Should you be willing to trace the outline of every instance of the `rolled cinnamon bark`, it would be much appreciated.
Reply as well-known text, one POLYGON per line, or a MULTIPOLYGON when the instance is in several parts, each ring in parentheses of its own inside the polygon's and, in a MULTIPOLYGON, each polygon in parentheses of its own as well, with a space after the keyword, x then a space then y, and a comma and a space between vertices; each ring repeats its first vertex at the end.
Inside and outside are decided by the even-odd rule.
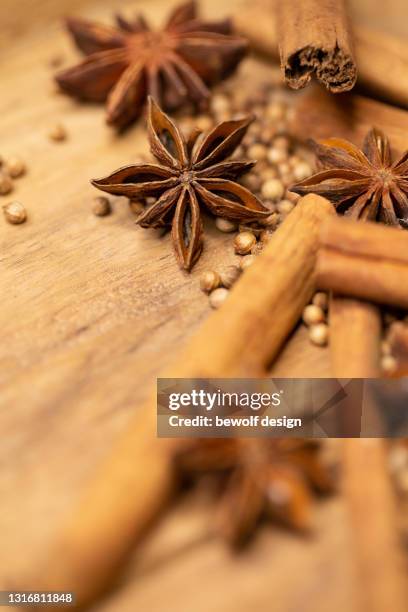
MULTIPOLYGON (((24 588, 72 591, 77 595, 77 610, 90 603, 108 588, 130 553, 146 534, 147 529, 160 514, 170 500, 176 484, 172 458, 175 447, 183 442, 176 439, 157 439, 156 434, 156 397, 153 389, 150 400, 137 414, 99 469, 84 495, 81 503, 72 512, 44 563, 37 563, 31 581, 24 576, 24 588)), ((296 208, 278 230, 254 264, 241 277, 224 306, 209 317, 185 350, 161 376, 169 378, 225 377, 262 374, 267 366, 277 355, 283 343, 298 321, 315 288, 315 265, 322 223, 334 214, 333 206, 320 196, 308 195, 300 200, 296 208)))
POLYGON ((382 304, 408 308, 408 233, 402 230, 368 222, 358 222, 337 218, 329 221, 322 229, 321 238, 322 247, 319 252, 316 271, 318 288, 353 297, 382 304))
MULTIPOLYGON (((277 0, 276 12, 278 25, 281 66, 287 83, 294 89, 299 89, 307 85, 313 75, 332 92, 337 93, 347 91, 353 88, 357 77, 357 71, 352 48, 352 40, 344 0, 277 0)), ((265 15, 263 19, 268 19, 270 15, 265 15)))
MULTIPOLYGON (((387 34, 369 29, 353 23, 353 43, 356 63, 358 67, 358 87, 363 91, 386 102, 408 108, 408 45, 406 41, 387 34)), ((273 0, 246 0, 236 12, 234 20, 236 29, 249 40, 252 48, 257 52, 275 61, 279 60, 278 40, 279 36, 277 18, 275 12, 273 0)))

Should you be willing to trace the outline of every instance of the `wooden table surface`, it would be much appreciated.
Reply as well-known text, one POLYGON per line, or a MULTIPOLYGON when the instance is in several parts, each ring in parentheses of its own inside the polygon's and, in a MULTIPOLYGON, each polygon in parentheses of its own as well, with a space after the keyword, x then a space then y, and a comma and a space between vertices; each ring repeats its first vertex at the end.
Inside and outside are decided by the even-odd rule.
MULTIPOLYGON (((8 587, 48 547, 65 514, 71 510, 97 463, 144 398, 157 373, 209 313, 208 303, 198 287, 200 271, 235 261, 230 238, 215 231, 210 220, 203 256, 191 275, 182 274, 175 264, 168 235, 162 238, 134 226, 134 218, 123 201, 117 199, 112 216, 97 219, 89 210, 94 191, 88 181, 134 160, 139 153, 147 151, 143 128, 135 126, 119 138, 104 124, 102 107, 78 104, 54 90, 50 60, 61 52, 69 63, 79 57, 61 28, 61 17, 67 13, 108 20, 118 4, 105 0, 2 0, 0 10, 0 75, 0 155, 19 155, 28 163, 29 173, 17 182, 15 192, 0 201, 21 200, 29 211, 27 224, 11 226, 1 218, 0 397, 0 483, 1 515, 0 589, 8 587), (61 121, 70 135, 66 143, 54 144, 46 136, 51 127, 61 121)), ((237 611, 252 609, 312 612, 356 610, 353 595, 353 570, 348 545, 351 536, 341 497, 321 505, 316 512, 316 536, 306 541, 279 530, 265 528, 247 553, 235 557, 208 534, 212 508, 192 496, 166 518, 129 568, 120 589, 94 609, 105 612, 143 610, 166 612, 198 610, 237 611), (200 593, 205 584, 205 599, 200 593)), ((293 337, 272 372, 281 376, 330 376, 327 351, 311 347, 302 328, 293 337)), ((157 20, 174 2, 122 0, 123 9, 136 6, 157 20)), ((249 77, 263 69, 252 59, 241 68, 249 77)), ((220 9, 217 0, 208 0, 204 6, 210 15, 220 9)), ((223 8, 232 11, 236 1, 223 3, 223 8)))

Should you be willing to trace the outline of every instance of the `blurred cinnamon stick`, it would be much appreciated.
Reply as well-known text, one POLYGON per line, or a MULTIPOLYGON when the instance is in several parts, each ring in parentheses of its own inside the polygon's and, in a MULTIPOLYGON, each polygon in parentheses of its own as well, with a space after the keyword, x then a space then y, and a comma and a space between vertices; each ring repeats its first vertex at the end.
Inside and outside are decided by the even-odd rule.
MULTIPOLYGON (((77 599, 76 610, 89 604, 109 587, 132 550, 144 537, 148 528, 161 513, 173 494, 176 484, 172 460, 175 446, 183 443, 177 439, 157 439, 156 434, 156 397, 153 389, 149 401, 137 414, 99 469, 78 507, 74 509, 43 564, 37 564, 31 582, 32 589, 74 591, 77 599)), ((224 306, 210 316, 184 351, 161 376, 169 378, 184 377, 188 378, 262 375, 271 361, 275 359, 283 343, 299 320, 304 307, 309 301, 315 289, 315 265, 322 223, 335 213, 329 201, 318 196, 308 195, 300 201, 295 209, 278 230, 254 264, 241 277, 224 306)), ((30 585, 24 576, 24 588, 30 585)))
POLYGON ((317 139, 331 137, 343 137, 360 146, 368 131, 374 126, 384 131, 390 140, 392 148, 396 151, 402 152, 408 149, 408 112, 365 97, 353 94, 341 94, 334 96, 317 86, 313 86, 301 95, 296 101, 290 128, 294 136, 300 140, 317 139))
MULTIPOLYGON (((276 0, 276 17, 278 25, 281 66, 287 83, 294 89, 302 88, 308 84, 313 75, 332 92, 337 93, 350 90, 355 84, 357 76, 357 70, 352 47, 352 39, 344 0, 318 0, 276 0)), ((269 12, 262 19, 269 20, 269 12)))
MULTIPOLYGON (((383 101, 403 107, 408 109, 408 44, 405 40, 355 24, 353 24, 352 32, 353 36, 355 60, 358 68, 358 78, 357 85, 363 91, 383 101)), ((275 7, 275 0, 245 0, 236 12, 234 20, 236 29, 249 40, 253 49, 257 52, 275 61, 279 61, 278 41, 279 37, 278 28, 278 22, 275 7)), ((315 5, 321 5, 316 0, 315 5)))
POLYGON ((408 234, 402 230, 368 222, 357 222, 340 218, 327 221, 322 231, 321 240, 322 245, 317 260, 317 283, 319 288, 361 299, 383 304, 408 308, 408 234))

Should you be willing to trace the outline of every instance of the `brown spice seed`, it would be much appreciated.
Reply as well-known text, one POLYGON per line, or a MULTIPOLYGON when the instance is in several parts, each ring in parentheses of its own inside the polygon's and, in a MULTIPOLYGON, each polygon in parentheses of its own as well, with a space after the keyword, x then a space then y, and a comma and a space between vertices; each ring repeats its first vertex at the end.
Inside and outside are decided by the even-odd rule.
POLYGON ((329 334, 329 329, 327 325, 323 323, 318 323, 320 324, 312 325, 309 329, 309 338, 312 343, 317 346, 326 346, 328 342, 329 334))
POLYGON ((244 256, 240 261, 240 267, 242 271, 243 271, 252 265, 256 259, 256 255, 250 254, 251 255, 244 256))
POLYGON ((27 214, 25 208, 19 201, 15 201, 3 206, 3 210, 5 218, 11 224, 20 224, 25 222, 27 218, 27 214))
POLYGON ((310 325, 314 325, 320 323, 322 323, 325 319, 324 311, 320 308, 314 304, 310 304, 304 308, 302 317, 305 324, 309 326, 310 325))
POLYGON ((67 138, 67 133, 65 127, 61 124, 56 124, 50 129, 49 134, 48 133, 50 139, 55 142, 62 142, 66 140, 67 138))
POLYGON ((273 200, 278 200, 282 198, 285 190, 282 181, 278 179, 268 179, 262 186, 262 193, 263 197, 273 200))
POLYGON ((243 231, 236 236, 234 240, 234 248, 236 253, 241 255, 245 255, 250 253, 253 247, 256 243, 256 239, 255 235, 251 232, 247 231, 243 231))
POLYGON ((328 297, 326 293, 322 292, 317 292, 314 296, 312 300, 313 304, 319 307, 325 312, 328 308, 328 297))
POLYGON ((111 206, 110 202, 108 198, 103 196, 98 197, 94 198, 92 209, 93 214, 100 217, 106 216, 111 213, 111 206))
POLYGON ((229 293, 228 289, 224 288, 218 288, 216 289, 210 293, 209 300, 210 306, 215 309, 217 309, 224 303, 227 298, 229 294, 229 293))
POLYGON ((218 273, 211 270, 203 272, 200 278, 200 289, 205 292, 209 293, 219 287, 221 281, 218 273))
POLYGON ((221 217, 217 217, 215 220, 215 224, 218 230, 224 233, 230 233, 236 231, 238 227, 237 223, 221 217))
POLYGON ((11 178, 8 174, 8 173, 2 171, 1 173, 0 171, 0 195, 6 195, 10 193, 13 189, 13 182, 11 178))
POLYGON ((6 170, 11 178, 18 178, 24 175, 26 171, 26 167, 24 163, 19 157, 14 157, 7 159, 5 163, 6 170))

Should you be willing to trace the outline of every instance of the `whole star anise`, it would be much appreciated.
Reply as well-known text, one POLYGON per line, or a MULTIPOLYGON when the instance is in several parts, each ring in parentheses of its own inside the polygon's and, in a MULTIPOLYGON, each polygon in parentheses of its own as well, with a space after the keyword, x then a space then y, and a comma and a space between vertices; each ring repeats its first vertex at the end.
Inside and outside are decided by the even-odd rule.
POLYGON ((176 466, 182 476, 193 482, 202 475, 211 474, 219 476, 222 488, 216 522, 217 529, 232 546, 241 546, 252 536, 257 525, 263 518, 268 518, 298 530, 307 530, 310 526, 312 503, 312 492, 323 494, 331 493, 335 487, 334 471, 320 459, 320 443, 303 439, 232 439, 204 439, 192 440, 190 444, 182 446, 176 457, 176 466))
POLYGON ((255 221, 271 214, 260 201, 247 189, 233 180, 251 169, 255 162, 245 161, 225 161, 241 142, 252 120, 247 118, 222 122, 198 143, 199 131, 194 131, 188 141, 168 116, 163 113, 153 99, 149 97, 148 132, 152 154, 163 165, 141 164, 125 166, 105 178, 91 181, 93 185, 101 190, 112 194, 126 196, 133 200, 149 196, 158 196, 158 200, 139 216, 136 223, 145 228, 156 228, 171 225, 175 253, 181 267, 189 271, 201 255, 203 231, 200 210, 203 206, 212 214, 232 220, 245 221, 255 221))
POLYGON ((392 163, 390 147, 388 139, 380 130, 373 128, 368 133, 364 141, 362 151, 346 140, 333 138, 318 143, 312 142, 321 171, 291 187, 291 191, 301 195, 313 192, 323 196, 332 201, 338 211, 355 218, 374 221, 378 220, 391 225, 405 224, 408 219, 408 150, 398 160, 392 163))
POLYGON ((152 95, 165 109, 174 109, 181 106, 188 100, 198 105, 205 105, 209 97, 208 86, 232 72, 245 54, 247 47, 246 40, 231 34, 230 21, 208 22, 198 19, 195 2, 187 2, 174 10, 162 31, 152 31, 142 15, 131 22, 118 15, 116 28, 76 18, 68 18, 67 26, 77 45, 87 56, 81 63, 57 74, 56 79, 63 91, 75 97, 92 101, 107 101, 107 122, 120 128, 124 127, 139 116, 147 96, 152 95))

